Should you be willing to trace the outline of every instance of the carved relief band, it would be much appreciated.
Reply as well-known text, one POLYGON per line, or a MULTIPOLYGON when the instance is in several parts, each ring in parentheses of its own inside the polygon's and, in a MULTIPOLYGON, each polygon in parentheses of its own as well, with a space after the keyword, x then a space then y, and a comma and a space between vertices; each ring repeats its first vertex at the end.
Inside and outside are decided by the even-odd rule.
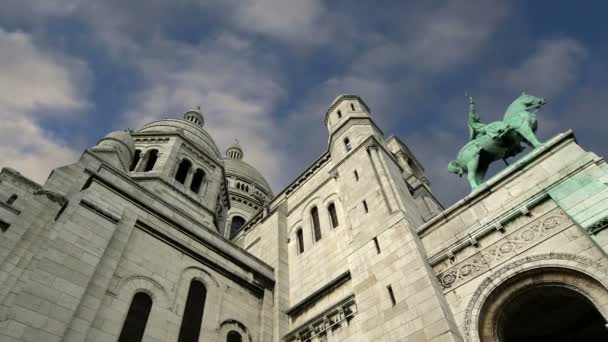
POLYGON ((569 227, 572 223, 561 209, 557 208, 540 217, 531 221, 512 233, 459 263, 458 263, 437 275, 439 282, 446 292, 450 290, 512 258, 517 255, 569 227))

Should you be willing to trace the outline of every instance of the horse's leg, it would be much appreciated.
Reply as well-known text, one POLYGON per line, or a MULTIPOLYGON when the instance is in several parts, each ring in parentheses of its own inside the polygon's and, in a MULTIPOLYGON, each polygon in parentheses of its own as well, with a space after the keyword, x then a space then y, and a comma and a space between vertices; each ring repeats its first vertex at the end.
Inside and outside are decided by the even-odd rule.
POLYGON ((516 128, 517 132, 524 138, 524 140, 530 147, 535 148, 540 147, 542 144, 537 138, 534 132, 531 127, 528 123, 523 123, 523 124, 516 128))
POLYGON ((467 164, 467 177, 470 183, 471 189, 474 190, 479 186, 478 175, 477 176, 478 171, 479 155, 471 159, 467 164))

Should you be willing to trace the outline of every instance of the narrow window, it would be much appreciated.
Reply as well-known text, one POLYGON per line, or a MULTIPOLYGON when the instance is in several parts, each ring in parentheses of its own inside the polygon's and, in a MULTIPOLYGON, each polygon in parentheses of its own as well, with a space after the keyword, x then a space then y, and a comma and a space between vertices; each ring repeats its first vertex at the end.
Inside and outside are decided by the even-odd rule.
POLYGON ((342 114, 340 110, 339 111, 338 109, 337 114, 338 119, 341 119, 342 118, 342 114))
POLYGON ((182 322, 178 339, 178 342, 195 342, 199 340, 201 325, 204 311, 206 296, 206 289, 203 283, 197 280, 193 280, 190 284, 190 286, 183 315, 182 322))
POLYGON ((193 176, 190 188, 193 192, 198 193, 201 187, 201 185, 205 177, 205 172, 201 169, 197 169, 193 176))
POLYGON ((242 217, 237 215, 232 218, 230 232, 230 237, 233 237, 246 222, 246 220, 242 217))
POLYGON ((134 171, 141 158, 141 150, 137 149, 136 151, 135 149, 134 157, 131 165, 130 166, 129 171, 134 171))
POLYGON ((242 342, 242 338, 241 334, 235 331, 230 331, 227 336, 227 342, 242 342))
POLYGON ((134 295, 121 332, 118 342, 137 342, 142 341, 145 329, 152 305, 152 299, 147 293, 139 292, 134 295))
POLYGON ((144 172, 152 171, 158 158, 158 150, 155 149, 150 151, 149 150, 148 155, 147 162, 145 167, 144 172))
POLYGON ((10 226, 10 224, 2 220, 0 220, 0 230, 3 232, 7 231, 10 226))
POLYGON ((298 254, 302 254, 304 251, 304 245, 303 234, 302 229, 298 229, 296 233, 297 244, 298 250, 298 254))
POLYGON ((351 151, 351 145, 348 137, 344 139, 344 143, 345 149, 347 152, 351 151))
POLYGON ((393 290, 391 285, 389 285, 388 284, 387 289, 393 307, 394 306, 396 305, 396 301, 393 290))
POLYGON ((369 209, 368 211, 368 206, 366 201, 364 200, 362 203, 366 214, 367 212, 368 214, 369 209))
POLYGON ((328 207, 328 212, 329 214, 332 227, 333 228, 337 228, 339 225, 339 223, 336 210, 334 203, 331 203, 328 207))
POLYGON ((354 173, 355 181, 359 181, 359 176, 357 170, 355 170, 354 173))
POLYGON ((178 167, 177 174, 176 172, 175 178, 179 183, 184 184, 186 180, 189 171, 192 165, 192 163, 187 159, 183 159, 180 163, 178 167))
POLYGON ((350 106, 352 111, 355 111, 355 107, 353 103, 351 103, 350 106))
POLYGON ((381 252, 380 246, 377 237, 374 237, 373 240, 376 250, 377 254, 380 254, 381 252))
POLYGON ((313 207, 311 210, 311 217, 313 228, 315 242, 320 240, 322 236, 319 218, 319 215, 317 207, 313 207))
POLYGON ((12 205, 16 200, 18 198, 17 194, 12 194, 8 199, 6 202, 6 204, 12 205))

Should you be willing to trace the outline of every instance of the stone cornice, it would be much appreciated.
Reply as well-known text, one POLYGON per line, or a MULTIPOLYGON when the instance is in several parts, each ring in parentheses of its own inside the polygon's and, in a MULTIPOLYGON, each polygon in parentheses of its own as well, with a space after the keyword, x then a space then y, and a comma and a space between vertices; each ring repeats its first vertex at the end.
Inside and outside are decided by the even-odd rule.
POLYGON ((15 181, 23 184, 28 187, 32 191, 42 188, 43 187, 39 184, 22 175, 21 173, 9 167, 3 167, 0 172, 0 181, 5 180, 11 178, 15 181))

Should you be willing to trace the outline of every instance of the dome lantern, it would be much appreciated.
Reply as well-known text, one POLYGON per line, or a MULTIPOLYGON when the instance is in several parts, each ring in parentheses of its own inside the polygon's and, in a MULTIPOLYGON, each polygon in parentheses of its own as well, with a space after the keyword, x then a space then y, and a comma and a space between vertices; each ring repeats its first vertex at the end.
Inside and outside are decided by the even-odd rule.
POLYGON ((229 146, 226 151, 226 158, 230 159, 241 160, 243 159, 243 151, 239 144, 238 140, 235 139, 234 143, 229 146))
POLYGON ((197 106, 197 109, 188 111, 184 115, 184 119, 200 127, 204 127, 204 118, 201 112, 200 106, 197 106))

